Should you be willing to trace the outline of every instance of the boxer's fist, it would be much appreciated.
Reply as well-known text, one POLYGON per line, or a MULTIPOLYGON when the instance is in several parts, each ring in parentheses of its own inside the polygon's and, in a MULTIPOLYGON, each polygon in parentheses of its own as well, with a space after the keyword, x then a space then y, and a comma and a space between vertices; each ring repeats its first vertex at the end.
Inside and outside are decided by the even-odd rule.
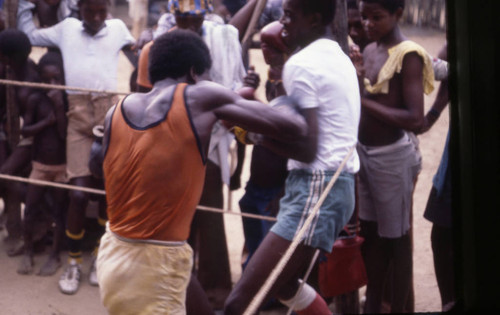
POLYGON ((272 65, 284 65, 286 57, 289 53, 289 49, 286 44, 282 36, 283 26, 279 21, 275 21, 265 26, 261 31, 261 47, 266 64, 272 65))

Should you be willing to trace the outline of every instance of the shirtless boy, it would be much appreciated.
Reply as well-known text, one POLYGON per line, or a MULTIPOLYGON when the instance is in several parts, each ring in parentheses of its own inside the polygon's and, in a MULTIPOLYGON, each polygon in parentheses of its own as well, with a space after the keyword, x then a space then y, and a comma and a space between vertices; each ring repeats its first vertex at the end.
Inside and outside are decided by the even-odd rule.
POLYGON ((359 79, 363 84, 361 104, 362 108, 360 125, 358 150, 361 162, 359 193, 359 214, 361 225, 361 233, 365 240, 362 251, 366 266, 368 278, 365 309, 366 313, 377 313, 381 311, 381 300, 389 266, 393 267, 391 312, 403 312, 410 292, 412 273, 412 250, 409 232, 413 190, 421 165, 421 158, 416 137, 412 134, 421 128, 424 115, 424 93, 432 92, 434 77, 430 59, 424 49, 407 39, 400 31, 398 23, 404 8, 404 0, 361 0, 360 5, 362 20, 368 38, 373 42, 366 47, 363 53, 364 69, 358 68, 359 79))
POLYGON ((153 89, 148 93, 131 94, 107 113, 103 143, 104 161, 103 166, 108 205, 109 226, 101 241, 97 263, 97 268, 102 301, 110 314, 136 314, 143 310, 153 314, 185 314, 186 288, 190 280, 197 281, 190 275, 193 262, 191 248, 187 243, 191 221, 202 193, 212 126, 220 119, 234 123, 246 129, 287 141, 304 135, 306 126, 302 117, 298 115, 285 115, 259 102, 245 100, 230 90, 215 83, 203 80, 211 65, 210 53, 200 36, 193 32, 185 30, 176 30, 157 37, 151 49, 149 71, 153 89))
MULTIPOLYGON (((5 66, 9 66, 12 79, 20 81, 35 82, 39 82, 39 76, 36 65, 29 57, 31 50, 31 45, 28 38, 23 32, 13 29, 8 29, 0 32, 0 62, 5 66)), ((10 257, 22 253, 23 244, 20 239, 22 232, 21 214, 19 205, 24 200, 25 184, 17 182, 2 182, 3 191, 6 207, 6 227, 9 234, 9 239, 13 241, 13 246, 8 248, 7 252, 10 257)), ((30 169, 32 138, 22 138, 15 148, 10 148, 10 154, 0 167, 0 174, 17 175, 28 176, 30 169)), ((20 116, 23 115, 31 94, 36 93, 34 89, 30 87, 21 86, 14 88, 15 92, 15 101, 18 107, 20 116)))
MULTIPOLYGON (((60 90, 47 90, 47 91, 35 93, 30 96, 24 115, 24 124, 20 134, 26 137, 34 137, 32 148, 33 157, 31 179, 51 181, 66 183, 66 164, 65 147, 67 122, 66 113, 67 105, 64 92, 60 90)), ((34 253, 33 245, 34 227, 38 214, 41 210, 40 205, 46 191, 51 191, 53 201, 51 205, 53 218, 55 224, 53 245, 47 261, 37 274, 45 276, 54 274, 61 265, 59 256, 60 242, 64 234, 64 219, 67 191, 60 189, 36 185, 29 185, 27 190, 24 220, 24 241, 25 245, 24 256, 17 270, 18 274, 32 274, 34 263, 33 259, 34 253)), ((52 84, 63 84, 64 78, 62 67, 62 60, 60 54, 55 52, 48 52, 39 61, 39 69, 42 82, 52 84)))

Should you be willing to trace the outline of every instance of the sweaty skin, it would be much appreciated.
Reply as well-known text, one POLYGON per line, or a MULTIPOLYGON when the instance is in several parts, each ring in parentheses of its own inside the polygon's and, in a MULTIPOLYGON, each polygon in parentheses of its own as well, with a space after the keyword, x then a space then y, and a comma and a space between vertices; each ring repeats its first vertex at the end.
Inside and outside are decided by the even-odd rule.
MULTIPOLYGON (((267 135, 273 139, 295 143, 297 139, 304 138, 307 128, 304 119, 298 115, 284 115, 262 103, 244 99, 229 89, 209 81, 201 81, 186 87, 186 104, 191 104, 189 108, 192 120, 201 142, 201 147, 207 155, 212 128, 217 120, 225 120, 236 124, 247 130, 267 135)), ((155 84, 151 92, 132 94, 124 101, 123 106, 127 116, 134 125, 145 126, 163 119, 170 106, 171 94, 176 83, 181 81, 167 78, 155 84), (143 104, 148 104, 145 109, 143 104)), ((107 147, 109 135, 109 123, 113 107, 107 114, 105 124, 105 133, 103 143, 104 148, 107 147)), ((185 82, 197 82, 191 78, 183 78, 185 82)))

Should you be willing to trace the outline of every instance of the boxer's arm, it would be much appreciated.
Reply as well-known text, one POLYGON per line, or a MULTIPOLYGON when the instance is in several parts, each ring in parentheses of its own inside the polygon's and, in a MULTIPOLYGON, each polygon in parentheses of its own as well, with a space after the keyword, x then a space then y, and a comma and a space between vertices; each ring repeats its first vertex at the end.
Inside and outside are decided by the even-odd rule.
POLYGON ((318 134, 317 108, 311 108, 309 109, 305 109, 301 111, 302 116, 304 117, 307 124, 307 131, 306 135, 296 137, 293 142, 286 142, 274 139, 268 136, 262 137, 258 144, 265 147, 279 155, 306 163, 310 163, 314 161, 317 152, 318 134))

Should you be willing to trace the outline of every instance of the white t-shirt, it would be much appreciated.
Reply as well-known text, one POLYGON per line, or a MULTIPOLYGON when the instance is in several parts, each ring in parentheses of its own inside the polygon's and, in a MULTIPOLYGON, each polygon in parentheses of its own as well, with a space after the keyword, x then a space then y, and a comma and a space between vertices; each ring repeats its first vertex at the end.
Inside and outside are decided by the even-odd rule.
MULTIPOLYGON (((32 14, 27 5, 22 5, 27 2, 22 0, 19 2, 18 17, 18 28, 28 35, 32 45, 37 46, 59 47, 63 57, 66 86, 113 91, 117 89, 117 70, 120 50, 126 45, 133 44, 135 40, 122 20, 116 19, 106 20, 105 25, 98 33, 93 36, 86 32, 81 21, 74 18, 67 18, 50 28, 37 29, 33 22, 32 14)), ((75 94, 80 92, 68 90, 68 94, 75 94)))
MULTIPOLYGON (((241 55, 241 46, 238 39, 238 31, 234 26, 227 24, 223 25, 205 20, 202 26, 202 36, 209 49, 212 60, 212 66, 210 70, 210 74, 211 80, 235 91, 243 86, 243 79, 246 74, 241 55)), ((228 157, 230 145, 234 139, 234 135, 219 122, 213 128, 209 149, 208 158, 220 167, 221 171, 221 176, 224 183, 229 184, 230 178, 230 167, 228 161, 228 157)))
MULTIPOLYGON (((315 160, 309 164, 290 159, 288 163, 288 169, 336 170, 340 165, 351 147, 357 143, 360 114, 360 102, 359 87, 355 69, 350 59, 341 49, 337 42, 327 39, 318 39, 290 57, 285 65, 283 73, 283 83, 287 94, 296 100, 302 109, 317 108, 319 133, 318 138, 318 149, 315 160)), ((355 174, 359 169, 359 157, 355 151, 345 166, 344 171, 355 174)))

